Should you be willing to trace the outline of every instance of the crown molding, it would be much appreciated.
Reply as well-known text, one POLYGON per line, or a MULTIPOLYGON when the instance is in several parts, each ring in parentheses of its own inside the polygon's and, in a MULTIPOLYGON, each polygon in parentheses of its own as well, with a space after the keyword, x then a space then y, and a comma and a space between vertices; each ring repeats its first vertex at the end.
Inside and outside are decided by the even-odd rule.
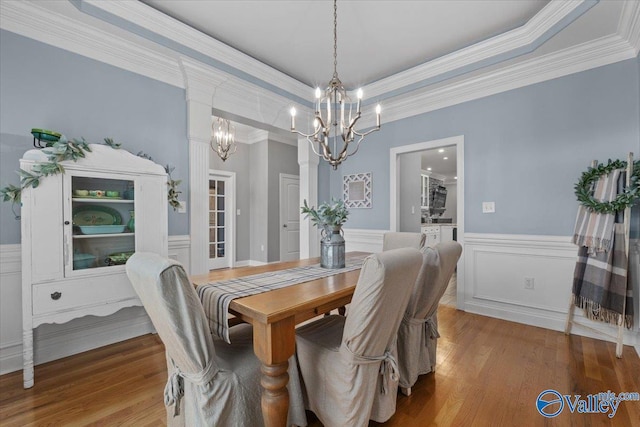
MULTIPOLYGON (((72 17, 53 12, 36 2, 2 0, 0 4, 0 28, 178 87, 186 89, 187 100, 199 102, 288 132, 290 128, 289 107, 295 106, 301 117, 312 117, 311 109, 284 96, 194 59, 151 50, 138 38, 130 39, 105 31, 72 17)), ((619 34, 606 37, 512 65, 487 71, 467 78, 460 77, 386 99, 382 111, 383 123, 401 119, 505 91, 624 60, 637 56, 640 45, 640 2, 625 2, 618 29, 619 34)), ((545 7, 530 23, 538 34, 552 22, 557 22, 560 15, 579 2, 551 2, 554 8, 545 7)), ((93 2, 123 10, 139 7, 132 2, 93 2)), ((375 115, 367 113, 361 120, 361 130, 374 125, 375 115)), ((160 24, 166 16, 146 6, 141 11, 153 11, 148 19, 152 21, 160 14, 160 24)), ((207 37, 197 32, 196 37, 207 37)), ((397 78, 402 79, 403 72, 397 78)))
MULTIPOLYGON (((170 41, 173 46, 166 46, 175 50, 176 45, 180 45, 223 63, 303 99, 309 98, 312 93, 312 88, 265 64, 187 25, 182 23, 143 3, 136 1, 75 0, 81 12, 89 13, 83 5, 88 5, 128 22, 170 41)), ((152 40, 161 44, 160 40, 152 40)), ((105 20, 102 15, 98 18, 105 20)))
POLYGON ((443 56, 370 84, 364 87, 368 99, 379 98, 383 97, 391 92, 401 90, 421 82, 422 86, 435 83, 509 59, 531 52, 550 37, 595 5, 598 0, 572 0, 570 1, 552 1, 523 26, 443 56))
POLYGON ((293 146, 297 147, 298 145, 297 140, 297 136, 290 132, 290 128, 286 130, 290 133, 285 134, 281 134, 274 132, 269 132, 269 140, 279 142, 284 144, 293 146))
MULTIPOLYGON (((291 100, 283 96, 274 93, 262 87, 233 76, 218 69, 194 60, 188 57, 180 57, 180 64, 183 71, 184 81, 188 99, 209 105, 214 109, 233 113, 233 115, 243 117, 247 119, 288 131, 290 130, 290 118, 287 112, 291 105, 291 100)), ((310 110, 306 107, 300 106, 303 111, 310 110)))
POLYGON ((258 129, 254 129, 247 135, 247 139, 246 143, 249 144, 254 144, 259 142, 266 141, 269 139, 269 132, 264 130, 258 129))
MULTIPOLYGON (((461 103, 553 79, 636 57, 627 42, 618 35, 611 35, 596 40, 498 69, 485 72, 434 88, 427 88, 397 97, 385 101, 382 119, 384 123, 403 119, 461 103)), ((362 127, 374 126, 373 118, 366 118, 362 127)))
POLYGON ((640 52, 640 1, 626 1, 623 6, 618 27, 618 34, 629 43, 634 50, 636 57, 640 52))
POLYGON ((187 57, 179 57, 179 64, 183 80, 182 84, 186 91, 186 95, 187 101, 193 101, 212 106, 214 94, 219 86, 232 79, 233 77, 217 69, 213 68, 187 57))
POLYGON ((145 76, 178 87, 183 87, 181 74, 175 57, 152 51, 139 44, 114 34, 75 20, 69 17, 52 11, 35 2, 15 1, 4 1, 0 1, 0 28, 43 43, 59 48, 145 76))

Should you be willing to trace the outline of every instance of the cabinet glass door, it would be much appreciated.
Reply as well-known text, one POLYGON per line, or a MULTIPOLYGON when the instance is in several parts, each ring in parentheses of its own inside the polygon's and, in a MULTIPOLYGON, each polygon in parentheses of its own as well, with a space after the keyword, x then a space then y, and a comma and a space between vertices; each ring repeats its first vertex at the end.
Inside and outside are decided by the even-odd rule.
POLYGON ((124 264, 135 250, 135 218, 134 181, 127 179, 116 179, 82 176, 71 176, 70 201, 71 206, 70 217, 67 217, 65 224, 71 227, 71 234, 67 233, 67 271, 71 272, 99 268, 111 268, 124 264))

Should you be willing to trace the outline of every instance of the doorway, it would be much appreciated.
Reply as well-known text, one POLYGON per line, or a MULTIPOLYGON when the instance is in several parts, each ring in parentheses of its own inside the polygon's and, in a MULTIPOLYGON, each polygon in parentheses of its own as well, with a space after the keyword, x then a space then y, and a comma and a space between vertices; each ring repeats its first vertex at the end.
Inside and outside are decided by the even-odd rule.
POLYGON ((288 261, 300 259, 300 229, 299 176, 280 173, 280 194, 279 198, 280 206, 279 210, 280 214, 280 261, 288 261))
MULTIPOLYGON (((399 202, 400 194, 400 175, 401 171, 400 162, 402 154, 411 153, 416 153, 454 145, 456 153, 456 170, 457 174, 456 187, 456 205, 457 233, 456 240, 464 247, 464 136, 461 135, 453 137, 429 141, 392 148, 390 151, 390 231, 400 231, 400 206, 399 202)), ((456 305, 458 309, 464 310, 465 280, 464 261, 465 255, 464 250, 458 262, 457 271, 456 305)))
POLYGON ((209 242, 209 251, 208 270, 233 267, 235 263, 235 226, 234 222, 235 200, 235 174, 231 172, 219 171, 211 170, 209 174, 208 202, 209 214, 208 236, 209 242))

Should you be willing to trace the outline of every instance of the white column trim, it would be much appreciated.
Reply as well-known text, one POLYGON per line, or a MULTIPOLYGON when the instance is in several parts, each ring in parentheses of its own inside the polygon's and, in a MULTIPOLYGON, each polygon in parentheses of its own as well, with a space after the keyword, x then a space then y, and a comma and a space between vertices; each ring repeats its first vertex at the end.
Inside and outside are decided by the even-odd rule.
MULTIPOLYGON (((319 157, 313 152, 308 141, 302 137, 298 137, 298 156, 300 184, 300 203, 302 204, 305 199, 310 206, 317 206, 318 200, 318 173, 319 157)), ((319 246, 318 231, 311 223, 310 219, 305 219, 305 215, 300 214, 300 258, 302 259, 319 256, 319 246)))

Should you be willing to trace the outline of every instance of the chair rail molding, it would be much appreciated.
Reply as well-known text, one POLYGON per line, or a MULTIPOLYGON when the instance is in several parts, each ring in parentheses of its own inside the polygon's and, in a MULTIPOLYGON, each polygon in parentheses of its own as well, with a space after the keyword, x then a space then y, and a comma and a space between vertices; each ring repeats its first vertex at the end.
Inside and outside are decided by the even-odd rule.
MULTIPOLYGON (((153 327, 142 307, 129 307, 121 310, 107 317, 86 316, 63 324, 51 325, 42 325, 35 330, 37 345, 35 356, 36 364, 43 363, 153 332, 153 327)), ((21 370, 23 366, 22 356, 21 251, 21 244, 0 245, 0 375, 21 370)), ((169 257, 177 260, 184 265, 189 265, 189 236, 168 236, 168 251, 169 257)))

